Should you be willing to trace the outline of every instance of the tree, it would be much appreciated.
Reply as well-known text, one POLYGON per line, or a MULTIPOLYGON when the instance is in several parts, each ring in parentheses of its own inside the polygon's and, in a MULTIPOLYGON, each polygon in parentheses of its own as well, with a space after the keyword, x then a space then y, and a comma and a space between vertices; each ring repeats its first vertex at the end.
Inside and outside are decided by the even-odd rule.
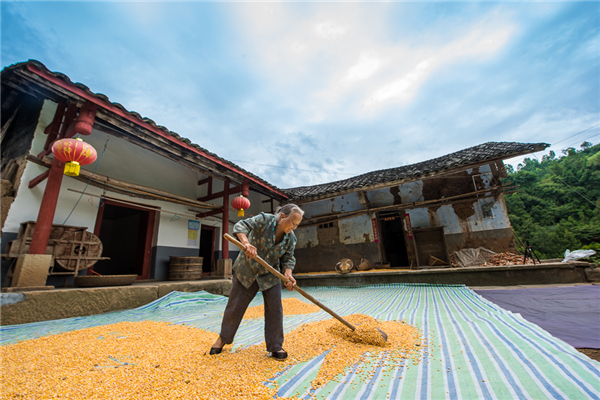
POLYGON ((600 237, 600 145, 593 145, 588 142, 583 142, 579 151, 572 147, 565 149, 562 157, 557 157, 553 151, 543 157, 541 162, 536 159, 526 158, 516 171, 512 168, 507 168, 508 177, 503 180, 505 184, 521 186, 521 191, 504 196, 514 233, 524 242, 528 241, 534 250, 543 258, 557 258, 562 257, 566 249, 574 250, 594 245, 593 238, 600 237))

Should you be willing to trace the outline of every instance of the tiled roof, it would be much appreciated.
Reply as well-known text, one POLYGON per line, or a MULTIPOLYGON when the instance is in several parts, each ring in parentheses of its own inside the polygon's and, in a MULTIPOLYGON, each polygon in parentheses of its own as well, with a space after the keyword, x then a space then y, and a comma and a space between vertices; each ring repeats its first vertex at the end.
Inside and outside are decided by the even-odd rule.
POLYGON ((278 193, 283 193, 283 191, 259 177, 233 163, 214 154, 196 144, 192 143, 189 139, 183 137, 163 126, 157 124, 149 118, 143 117, 138 113, 134 111, 128 111, 121 103, 111 102, 107 96, 100 93, 93 93, 86 85, 76 82, 72 82, 68 76, 59 72, 52 72, 42 63, 36 60, 30 60, 28 61, 19 63, 6 67, 0 72, 3 82, 6 77, 5 74, 9 74, 13 71, 25 69, 29 66, 33 66, 79 89, 109 105, 116 108, 140 121, 160 130, 178 141, 192 147, 225 165, 234 172, 245 174, 253 180, 262 183, 262 185, 278 193))
POLYGON ((460 167, 466 167, 487 160, 495 160, 511 158, 520 155, 540 151, 551 145, 544 143, 491 142, 482 144, 429 160, 410 165, 370 172, 350 178, 333 182, 311 186, 298 187, 283 190, 290 198, 290 202, 309 198, 331 195, 359 188, 367 188, 376 185, 414 179, 431 174, 460 167))

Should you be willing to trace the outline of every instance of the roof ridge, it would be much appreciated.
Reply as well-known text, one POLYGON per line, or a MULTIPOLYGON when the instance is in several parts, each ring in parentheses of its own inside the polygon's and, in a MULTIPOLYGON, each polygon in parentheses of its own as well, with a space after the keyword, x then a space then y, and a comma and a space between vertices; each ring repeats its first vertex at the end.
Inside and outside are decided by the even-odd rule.
POLYGON ((285 193, 291 196, 290 200, 296 200, 324 195, 389 182, 397 181, 408 178, 416 178, 426 174, 475 163, 480 161, 519 153, 540 151, 550 146, 546 143, 493 142, 484 143, 431 159, 412 164, 367 172, 359 175, 341 180, 326 183, 283 189, 285 193))

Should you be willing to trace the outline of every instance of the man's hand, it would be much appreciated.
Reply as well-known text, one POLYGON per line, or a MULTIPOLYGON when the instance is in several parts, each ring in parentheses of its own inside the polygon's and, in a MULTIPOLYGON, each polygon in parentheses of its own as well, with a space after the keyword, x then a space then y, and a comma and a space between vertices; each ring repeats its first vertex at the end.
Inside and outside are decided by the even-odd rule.
POLYGON ((246 254, 248 259, 250 259, 257 256, 257 248, 249 243, 248 239, 246 235, 242 233, 237 233, 237 236, 240 242, 245 245, 246 248, 245 253, 246 254))
POLYGON ((284 285, 289 289, 287 290, 293 291, 293 290, 296 285, 296 280, 293 278, 291 269, 286 269, 284 275, 288 280, 288 282, 284 285))
POLYGON ((257 248, 254 246, 248 243, 247 245, 246 243, 246 248, 245 255, 246 253, 248 260, 257 256, 257 248))

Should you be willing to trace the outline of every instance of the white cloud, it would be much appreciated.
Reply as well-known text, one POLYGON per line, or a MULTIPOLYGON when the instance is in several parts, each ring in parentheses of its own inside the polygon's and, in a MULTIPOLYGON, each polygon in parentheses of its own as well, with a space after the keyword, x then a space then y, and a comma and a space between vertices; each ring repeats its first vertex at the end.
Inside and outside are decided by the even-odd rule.
POLYGON ((300 120, 313 123, 342 118, 357 119, 378 117, 390 105, 404 107, 420 94, 420 89, 432 76, 443 73, 446 66, 462 62, 483 62, 501 51, 516 32, 513 24, 493 10, 467 25, 460 25, 451 29, 433 28, 440 35, 422 36, 422 41, 416 47, 412 37, 400 36, 393 40, 389 40, 397 27, 389 17, 387 6, 326 4, 304 5, 300 14, 297 4, 248 4, 236 9, 236 25, 257 60, 255 72, 268 80, 273 96, 282 98, 290 107, 301 109, 300 120))
POLYGON ((411 71, 400 79, 391 82, 379 89, 365 102, 365 106, 370 106, 379 103, 394 99, 407 100, 413 95, 417 85, 423 81, 434 59, 430 59, 421 62, 411 71))
POLYGON ((344 79, 349 84, 355 81, 363 80, 369 78, 376 72, 381 68, 382 62, 378 57, 366 55, 362 55, 358 63, 350 68, 344 79))
POLYGON ((321 22, 316 24, 315 28, 315 32, 317 36, 327 39, 334 39, 338 37, 343 35, 346 31, 344 27, 335 23, 335 22, 328 21, 326 22, 321 22))

